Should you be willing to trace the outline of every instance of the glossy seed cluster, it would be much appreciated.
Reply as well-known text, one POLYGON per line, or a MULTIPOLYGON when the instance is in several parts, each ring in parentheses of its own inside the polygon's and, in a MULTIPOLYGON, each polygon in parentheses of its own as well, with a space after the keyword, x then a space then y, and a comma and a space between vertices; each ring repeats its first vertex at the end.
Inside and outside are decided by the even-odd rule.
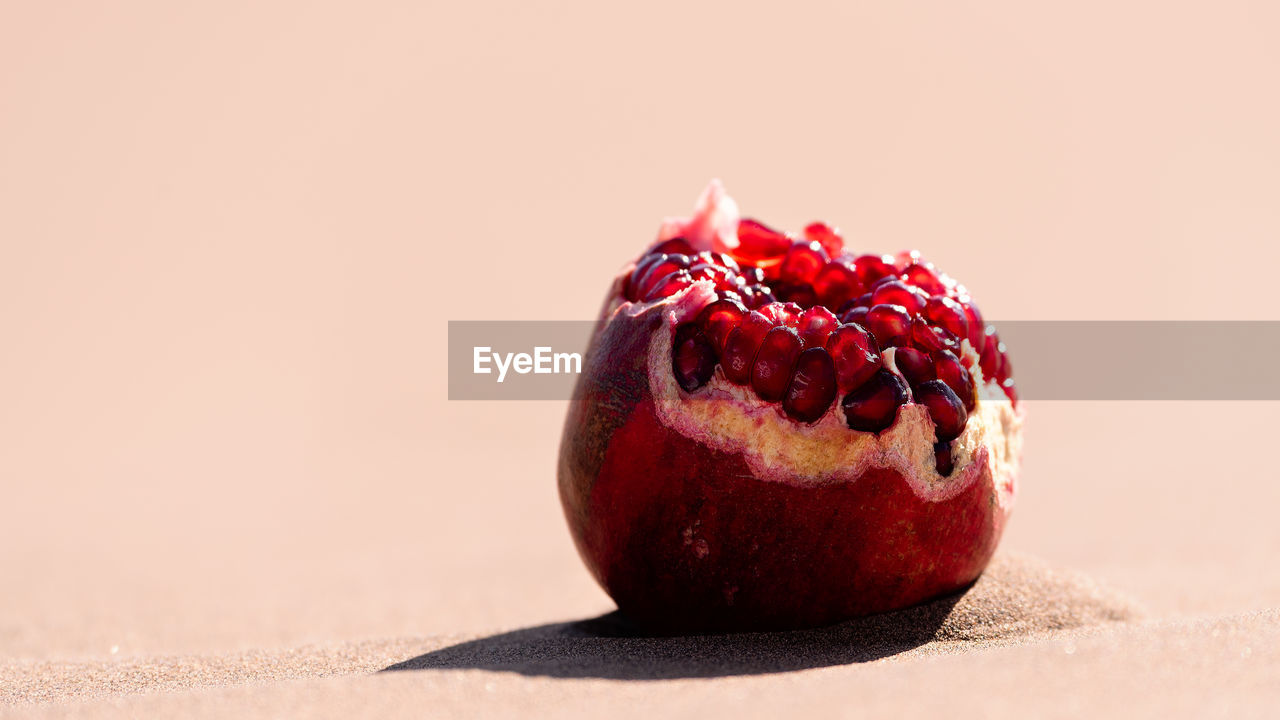
POLYGON ((631 302, 651 302, 670 296, 701 280, 713 282, 718 294, 692 321, 677 328, 672 357, 673 373, 681 388, 691 393, 709 382, 718 366, 727 381, 751 388, 763 401, 778 403, 793 420, 811 424, 825 415, 839 398, 850 429, 878 433, 892 426, 899 407, 911 401, 927 407, 936 429, 935 457, 940 474, 951 473, 951 441, 962 432, 978 401, 970 360, 961 360, 960 344, 965 338, 979 351, 982 375, 997 382, 1012 402, 1017 400, 1006 350, 993 326, 987 325, 964 287, 912 252, 894 256, 849 253, 839 233, 820 222, 807 226, 802 238, 793 238, 746 218, 738 226, 739 245, 731 253, 697 252, 681 237, 660 242, 639 259, 623 290, 631 302), (885 356, 891 347, 895 373, 886 367, 885 356))

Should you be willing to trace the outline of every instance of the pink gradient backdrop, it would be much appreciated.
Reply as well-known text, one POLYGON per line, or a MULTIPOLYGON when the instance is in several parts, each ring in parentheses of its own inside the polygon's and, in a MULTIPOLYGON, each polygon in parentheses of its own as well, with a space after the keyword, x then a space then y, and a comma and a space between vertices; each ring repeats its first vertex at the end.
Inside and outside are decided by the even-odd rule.
MULTIPOLYGON (((10 3, 0 13, 0 654, 24 657, 200 650, 382 635, 473 632, 600 612, 610 607, 573 556, 553 488, 562 403, 448 404, 444 372, 447 319, 590 319, 610 274, 649 239, 662 215, 684 213, 709 177, 722 177, 747 212, 788 228, 823 217, 868 249, 920 248, 971 287, 994 319, 1277 319, 1271 273, 1280 259, 1280 4, 1232 3, 812 3, 765 10, 734 3, 651 3, 627 10, 595 3, 10 3)), ((1280 603, 1280 573, 1266 551, 1280 543, 1270 509, 1279 503, 1271 405, 1032 403, 1023 494, 1007 543, 1102 577, 1171 612, 1236 611, 1280 603)))

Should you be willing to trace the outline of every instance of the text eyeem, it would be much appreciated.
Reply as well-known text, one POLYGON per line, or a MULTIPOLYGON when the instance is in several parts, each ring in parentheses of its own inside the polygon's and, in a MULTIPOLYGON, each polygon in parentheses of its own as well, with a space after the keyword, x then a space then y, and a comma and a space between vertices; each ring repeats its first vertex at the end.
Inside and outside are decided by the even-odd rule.
POLYGON ((490 346, 475 346, 473 370, 474 374, 492 374, 496 366, 497 382, 502 383, 510 370, 520 374, 581 374, 582 359, 580 353, 553 353, 551 347, 539 346, 533 348, 533 353, 505 353, 493 352, 490 346))

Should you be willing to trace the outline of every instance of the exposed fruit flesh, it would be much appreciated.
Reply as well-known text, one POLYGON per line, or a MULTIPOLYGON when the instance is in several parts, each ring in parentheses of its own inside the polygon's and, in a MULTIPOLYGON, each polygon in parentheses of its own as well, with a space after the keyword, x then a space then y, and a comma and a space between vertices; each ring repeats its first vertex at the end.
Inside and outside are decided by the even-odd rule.
POLYGON ((689 330, 683 329, 673 350, 673 369, 681 387, 690 392, 706 384, 718 365, 729 382, 750 387, 765 402, 782 404, 784 413, 808 423, 815 412, 830 412, 824 384, 828 366, 834 387, 852 396, 853 428, 876 432, 892 420, 892 409, 909 400, 878 373, 881 369, 880 348, 895 348, 895 371, 913 388, 935 380, 952 391, 950 398, 933 389, 923 394, 949 422, 942 435, 963 431, 966 415, 974 411, 978 399, 971 356, 961 352, 965 338, 976 354, 983 378, 996 384, 1012 401, 1016 396, 1006 350, 994 328, 983 324, 982 316, 964 289, 913 251, 896 256, 848 253, 843 238, 823 223, 810 223, 799 241, 750 218, 737 222, 737 246, 727 252, 695 250, 695 245, 682 236, 656 243, 637 263, 624 285, 624 296, 633 302, 652 302, 669 298, 698 282, 710 282, 721 296, 707 304, 689 330), (963 409, 957 418, 943 411, 953 396, 963 409), (802 352, 808 353, 806 363, 797 362, 802 352))

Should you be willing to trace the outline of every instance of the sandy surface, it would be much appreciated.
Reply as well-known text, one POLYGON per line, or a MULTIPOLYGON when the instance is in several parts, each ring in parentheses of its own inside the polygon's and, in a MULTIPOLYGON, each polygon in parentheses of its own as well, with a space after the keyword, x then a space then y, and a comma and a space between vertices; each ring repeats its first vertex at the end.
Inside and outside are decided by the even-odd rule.
MULTIPOLYGON (((999 566, 959 601, 809 634, 662 639, 630 636, 576 557, 556 500, 554 471, 563 402, 447 402, 447 320, 590 320, 609 277, 651 237, 661 216, 684 214, 710 177, 720 177, 748 213, 790 229, 820 218, 842 227, 854 248, 877 252, 916 247, 971 288, 990 320, 1276 319, 1272 268, 1280 267, 1279 4, 1247 1, 795 3, 525 3, 74 1, 0 4, 0 716, 153 717, 682 716, 1274 717, 1280 704, 1280 533, 1274 402, 1027 402, 1025 468, 999 566)), ((1232 348, 1212 349, 1232 373, 1232 348)))
POLYGON ((597 716, 604 705, 614 717, 648 717, 659 707, 664 715, 769 717, 824 706, 843 716, 874 714, 927 718, 941 712, 989 717, 1078 717, 1082 713, 1136 717, 1268 717, 1280 696, 1280 612, 1267 611, 1197 620, 1152 620, 1130 599, 1076 574, 1056 572, 1029 558, 1004 555, 968 592, 916 608, 813 631, 693 637, 643 637, 613 614, 477 637, 398 639, 214 655, 135 657, 91 661, 11 662, 0 667, 0 716, 342 717, 471 716, 477 712, 519 716, 533 710, 556 716, 597 716))
POLYGON ((645 680, 766 674, 875 661, 903 654, 922 655, 970 650, 989 644, 1027 640, 1050 632, 1137 620, 1142 614, 1132 601, 1080 577, 1060 575, 1026 558, 1002 558, 967 592, 919 607, 814 631, 693 637, 644 637, 614 613, 589 620, 544 625, 452 643, 440 638, 304 647, 275 652, 261 651, 218 656, 121 658, 113 661, 23 662, 0 666, 0 703, 29 704, 105 698, 165 691, 206 689, 224 686, 372 672, 478 670, 547 677, 645 680))

